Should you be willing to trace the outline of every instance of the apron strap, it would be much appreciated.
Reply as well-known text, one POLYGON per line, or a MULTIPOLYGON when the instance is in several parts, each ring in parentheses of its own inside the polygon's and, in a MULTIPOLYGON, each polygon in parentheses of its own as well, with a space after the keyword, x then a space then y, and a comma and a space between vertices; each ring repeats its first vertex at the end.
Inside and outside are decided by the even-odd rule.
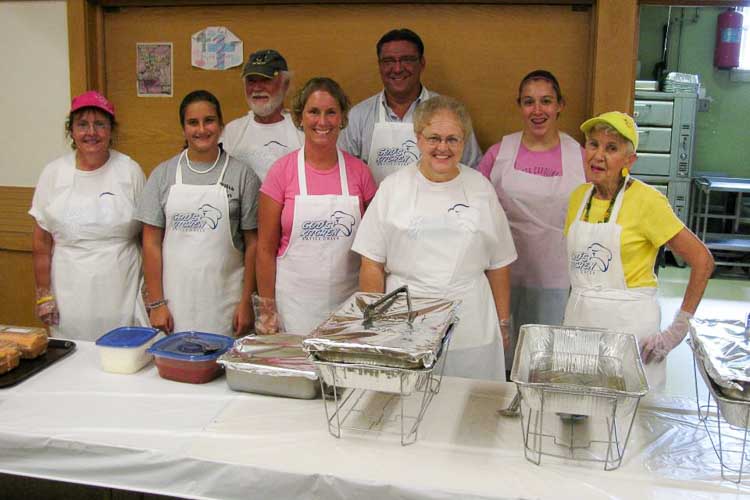
MULTIPOLYGON (((298 178, 299 190, 301 196, 308 196, 304 156, 304 144, 303 147, 298 150, 297 158, 298 178)), ((337 148, 337 159, 339 170, 342 196, 349 196, 349 192, 346 169, 343 154, 340 148, 337 148)))
MULTIPOLYGON (((580 205, 573 223, 580 221, 581 217, 590 197, 593 196, 593 192, 594 186, 591 184, 585 194, 582 201, 581 205, 580 205)), ((609 218, 612 220, 612 217, 609 218)))
POLYGON ((630 179, 630 175, 627 175, 614 203, 610 217, 610 221, 616 222, 619 211, 623 203, 624 195, 629 183, 630 179))
POLYGON ((223 154, 224 153, 225 154, 225 158, 223 163, 222 170, 218 178, 216 185, 221 185, 222 182, 224 178, 225 173, 227 169, 228 164, 229 154, 224 152, 220 147, 219 150, 219 155, 223 154))
POLYGON ((384 95, 384 91, 379 94, 377 103, 378 113, 378 118, 376 122, 376 123, 381 122, 381 123, 386 121, 385 110, 385 104, 383 99, 384 95))
POLYGON ((187 152, 187 148, 185 148, 181 153, 178 159, 177 166, 177 168, 175 178, 175 184, 177 185, 181 185, 182 183, 182 175, 181 171, 182 161, 185 156, 186 156, 187 152))

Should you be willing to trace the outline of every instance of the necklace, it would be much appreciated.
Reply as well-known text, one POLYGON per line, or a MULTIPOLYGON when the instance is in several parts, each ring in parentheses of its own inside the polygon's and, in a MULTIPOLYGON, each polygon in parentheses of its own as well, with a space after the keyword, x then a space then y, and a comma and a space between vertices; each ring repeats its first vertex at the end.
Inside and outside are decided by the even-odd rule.
POLYGON ((186 162, 188 169, 197 174, 206 174, 212 171, 216 166, 221 156, 222 151, 219 147, 219 151, 211 167, 204 171, 198 170, 192 167, 187 150, 185 150, 185 155, 186 162))
MULTIPOLYGON (((606 211, 603 219, 597 223, 608 223, 610 219, 613 205, 620 191, 626 183, 624 178, 618 185, 618 187, 614 194, 610 200, 606 211)), ((588 199, 583 215, 582 220, 585 222, 589 222, 589 214, 592 202, 594 196, 594 192, 592 192, 588 199)))

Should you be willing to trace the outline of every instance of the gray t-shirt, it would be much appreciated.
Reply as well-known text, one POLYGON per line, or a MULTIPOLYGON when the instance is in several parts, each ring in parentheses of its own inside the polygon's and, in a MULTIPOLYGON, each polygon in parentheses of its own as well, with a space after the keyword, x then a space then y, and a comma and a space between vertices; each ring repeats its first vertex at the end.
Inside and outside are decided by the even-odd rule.
MULTIPOLYGON (((222 184, 226 188, 228 197, 230 225, 234 247, 244 252, 243 230, 252 230, 257 228, 257 216, 258 194, 261 183, 254 171, 245 164, 230 156, 222 184)), ((176 171, 180 155, 179 154, 162 163, 152 172, 147 181, 138 205, 135 218, 143 223, 162 228, 166 226, 165 207, 171 186, 175 184, 176 171)), ((222 152, 215 168, 205 173, 197 173, 188 168, 184 159, 181 165, 182 179, 183 184, 208 185, 217 183, 227 152, 222 152)), ((212 164, 192 161, 191 166, 195 171, 204 172, 210 169, 212 164)))

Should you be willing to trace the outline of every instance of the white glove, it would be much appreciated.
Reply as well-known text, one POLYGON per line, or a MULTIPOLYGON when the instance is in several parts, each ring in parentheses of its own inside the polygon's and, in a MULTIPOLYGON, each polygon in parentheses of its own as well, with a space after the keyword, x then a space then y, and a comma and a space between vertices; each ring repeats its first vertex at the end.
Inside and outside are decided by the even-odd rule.
POLYGON ((36 315, 42 322, 49 326, 59 324, 59 312, 55 297, 48 288, 42 288, 36 287, 36 315))
POLYGON ((669 352, 682 342, 688 331, 690 326, 689 321, 694 315, 681 309, 676 314, 672 323, 663 331, 645 338, 641 344, 641 358, 645 364, 663 361, 669 352))

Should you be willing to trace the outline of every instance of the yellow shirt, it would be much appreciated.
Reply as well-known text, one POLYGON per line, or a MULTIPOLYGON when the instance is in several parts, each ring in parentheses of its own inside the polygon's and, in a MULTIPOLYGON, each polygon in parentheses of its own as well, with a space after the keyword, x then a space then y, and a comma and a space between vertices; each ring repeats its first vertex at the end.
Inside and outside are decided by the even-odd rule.
MULTIPOLYGON (((622 227, 620 249, 626 283, 629 288, 644 287, 655 287, 657 282, 653 271, 659 248, 681 231, 685 226, 677 217, 665 196, 657 190, 635 179, 625 192, 623 202, 616 222, 622 227)), ((570 197, 564 231, 567 237, 569 228, 583 202, 590 184, 583 184, 574 190, 570 197)), ((593 197, 588 221, 594 223, 603 221, 610 200, 601 200, 593 197)))

